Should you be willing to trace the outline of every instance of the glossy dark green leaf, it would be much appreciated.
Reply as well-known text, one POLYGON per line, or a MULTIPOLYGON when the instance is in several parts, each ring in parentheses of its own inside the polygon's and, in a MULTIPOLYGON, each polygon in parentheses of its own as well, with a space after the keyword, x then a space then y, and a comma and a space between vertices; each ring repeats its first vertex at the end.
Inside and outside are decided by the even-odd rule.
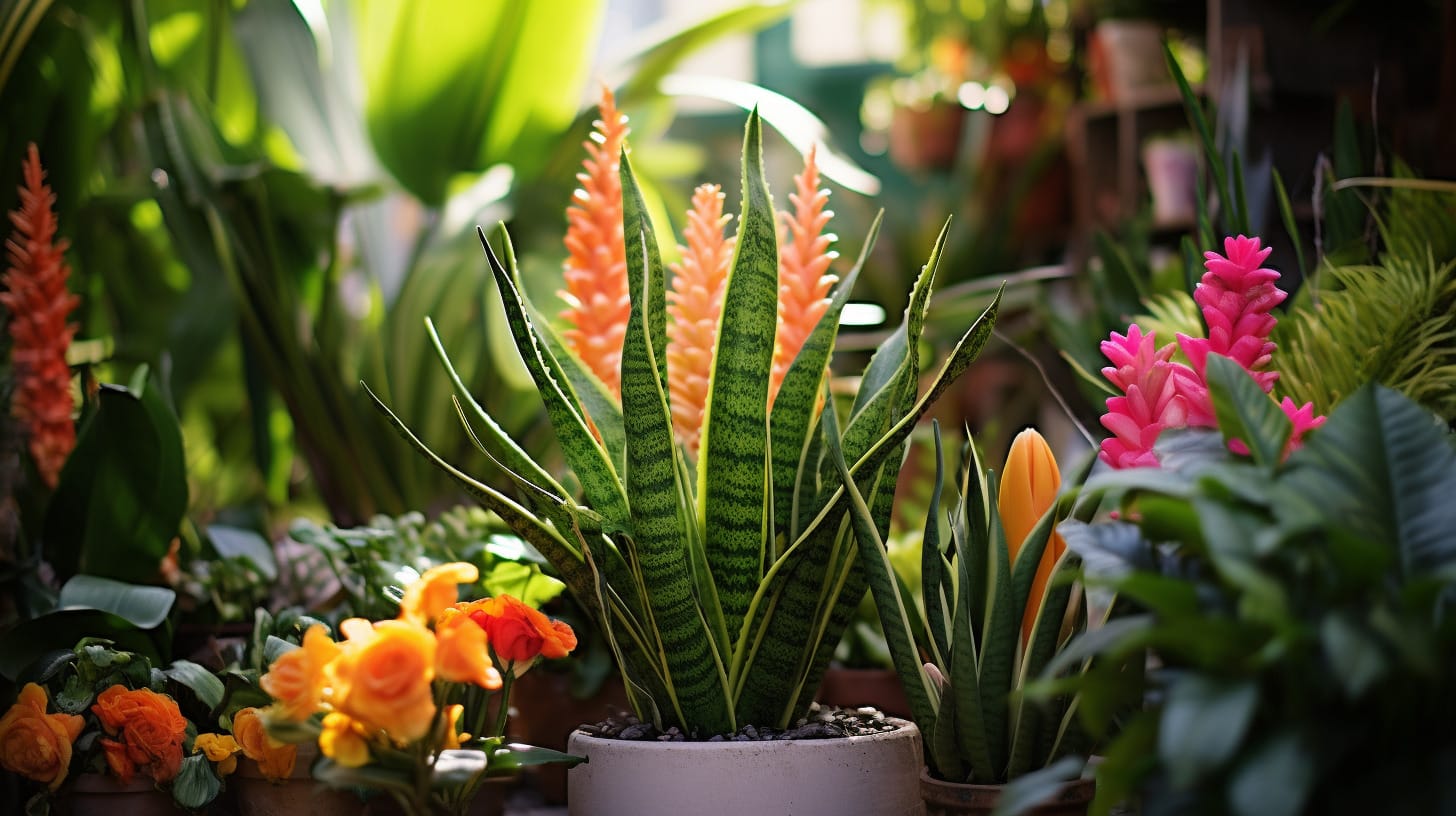
POLYGON ((135 652, 159 662, 161 650, 152 634, 136 628, 131 622, 112 614, 93 609, 76 609, 67 611, 58 611, 25 621, 0 634, 0 675, 10 679, 18 677, 23 670, 45 654, 74 646, 84 638, 104 631, 118 648, 135 652))
POLYGON ((1344 615, 1333 613, 1326 616, 1320 625, 1319 634, 1324 653, 1331 666, 1333 675, 1351 700, 1359 698, 1386 673, 1388 662, 1379 644, 1371 634, 1344 615))
POLYGON ((208 709, 216 709, 221 705, 225 691, 223 682, 210 670, 192 661, 179 659, 162 671, 164 675, 191 690, 208 709))
POLYGON ((1013 779, 1003 787, 990 816, 1017 816, 1031 812, 1039 805, 1049 803, 1065 783, 1077 779, 1086 763, 1083 758, 1067 756, 1050 765, 1013 779))
POLYGON ((221 790, 221 782, 211 764, 203 754, 197 753, 184 758, 179 772, 171 786, 171 793, 178 805, 193 810, 200 809, 213 801, 221 790))
POLYGON ((79 432, 76 446, 62 471, 61 480, 46 512, 45 533, 48 556, 63 577, 79 572, 122 581, 145 582, 153 579, 177 532, 187 505, 188 493, 181 437, 175 416, 164 401, 160 389, 154 386, 136 391, 113 385, 102 385, 96 411, 79 432))
POLYGON ((214 524, 207 527, 207 537, 221 558, 244 558, 251 562, 266 579, 273 580, 277 578, 277 566, 272 547, 263 536, 254 531, 242 528, 214 524))
POLYGON ((1268 467, 1276 466, 1282 459, 1284 448, 1292 429, 1292 423, 1270 396, 1263 391, 1244 368, 1229 358, 1209 353, 1205 374, 1220 429, 1226 440, 1239 440, 1248 447, 1255 462, 1268 467))
POLYGON ((514 743, 496 749, 491 755, 490 768, 492 773, 499 771, 503 772, 521 768, 545 765, 560 764, 569 768, 587 760, 583 757, 545 748, 514 743))
POLYGON ((166 587, 136 585, 89 575, 76 575, 61 588, 57 610, 94 609, 111 613, 142 629, 155 628, 166 619, 176 598, 176 592, 166 587))
POLYGON ((1158 736, 1158 754, 1168 769, 1172 784, 1179 787, 1186 786, 1215 771, 1234 755, 1246 733, 1259 701, 1259 688, 1253 681, 1223 681, 1200 674, 1189 674, 1179 679, 1168 692, 1158 736))
POLYGON ((1285 732, 1274 736, 1243 756, 1241 763, 1232 778, 1227 792, 1234 816, 1294 816, 1303 812, 1315 774, 1315 758, 1308 747, 1297 735, 1285 732))

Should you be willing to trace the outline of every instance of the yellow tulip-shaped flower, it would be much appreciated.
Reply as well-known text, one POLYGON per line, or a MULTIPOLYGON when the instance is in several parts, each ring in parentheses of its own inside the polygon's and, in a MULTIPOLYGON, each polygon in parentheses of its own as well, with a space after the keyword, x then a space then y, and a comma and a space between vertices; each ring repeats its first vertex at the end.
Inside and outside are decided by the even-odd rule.
POLYGON ((243 750, 234 737, 230 735, 213 733, 203 733, 196 737, 193 747, 194 753, 201 752, 209 761, 214 763, 220 776, 226 776, 234 772, 237 766, 237 754, 243 750))
MULTIPOLYGON (((1018 434, 1011 447, 1001 479, 998 497, 998 509, 1008 545, 1010 561, 1014 564, 1022 545, 1038 521, 1056 501, 1061 481, 1057 463, 1044 438, 1035 429, 1027 429, 1018 434)), ((1067 548, 1059 533, 1053 531, 1039 562, 1022 619, 1022 645, 1026 646, 1054 565, 1067 548)))
POLYGON ((444 610, 436 623, 435 632, 437 640, 436 671, 440 678, 449 682, 470 683, 491 690, 499 689, 502 683, 501 676, 490 660, 485 629, 456 606, 444 610))
POLYGON ((261 773, 270 780, 281 781, 291 776, 297 759, 297 746, 280 742, 269 736, 257 708, 248 707, 240 710, 233 715, 232 729, 234 738, 245 756, 257 762, 261 773))
POLYGON ((372 727, 386 731, 392 740, 401 744, 419 739, 429 731, 435 711, 431 685, 435 672, 437 643, 434 634, 426 627, 402 620, 376 622, 373 626, 361 619, 349 619, 339 625, 348 639, 341 655, 330 664, 327 671, 332 688, 331 704, 336 711, 372 727))
POLYGON ((400 604, 399 618, 424 626, 435 620, 444 609, 456 603, 458 599, 457 584, 474 583, 479 577, 479 570, 475 565, 465 562, 451 562, 431 568, 406 588, 400 604))
POLYGON ((342 766, 354 768, 365 766, 370 759, 366 734, 362 726, 346 715, 335 712, 326 715, 322 722, 322 731, 318 739, 319 749, 326 756, 342 766))
POLYGON ((305 633, 301 647, 290 651, 278 657, 259 681, 261 686, 277 702, 271 708, 276 715, 291 721, 298 721, 306 719, 321 708, 323 691, 326 683, 325 668, 340 652, 339 646, 330 639, 324 626, 315 623, 305 633))

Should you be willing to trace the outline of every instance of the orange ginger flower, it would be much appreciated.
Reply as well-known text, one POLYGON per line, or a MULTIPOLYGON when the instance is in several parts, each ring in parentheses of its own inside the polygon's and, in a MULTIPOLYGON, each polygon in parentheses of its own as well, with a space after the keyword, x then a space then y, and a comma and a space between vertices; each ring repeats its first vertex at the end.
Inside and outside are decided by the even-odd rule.
POLYGON ((682 261, 671 266, 673 276, 670 290, 666 293, 668 313, 672 318, 667 327, 668 341, 667 356, 672 415, 677 434, 693 453, 697 452, 723 295, 734 246, 734 237, 724 235, 724 227, 732 218, 723 214, 724 195, 718 185, 704 184, 695 189, 684 232, 686 246, 681 248, 682 261))
POLYGON ((827 189, 820 189, 815 147, 806 154, 804 171, 795 177, 796 190, 788 195, 795 211, 781 214, 786 230, 780 241, 779 288, 778 317, 769 395, 770 409, 788 369, 829 305, 828 291, 839 278, 828 273, 829 264, 838 254, 827 249, 836 236, 823 230, 834 213, 824 209, 829 194, 827 189))
POLYGON ((583 186, 574 193, 572 204, 567 208, 568 228, 564 241, 569 254, 564 271, 565 289, 559 293, 569 306, 561 315, 572 326, 564 332, 564 340, 615 396, 620 394, 620 358, 630 310, 622 220, 622 194, 619 173, 620 155, 628 130, 626 117, 617 110, 611 91, 603 87, 599 116, 590 140, 583 143, 588 155, 577 177, 583 186))
POLYGON ((66 290, 69 269, 62 258, 69 242, 55 239, 57 224, 52 208, 56 197, 45 183, 37 148, 32 142, 23 165, 24 183, 19 189, 20 207, 9 215, 15 231, 6 243, 8 268, 0 280, 0 305, 8 311, 16 385, 12 406, 13 413, 28 429, 30 451, 45 486, 55 488, 64 462, 76 443, 67 349, 77 328, 66 319, 80 300, 66 290))

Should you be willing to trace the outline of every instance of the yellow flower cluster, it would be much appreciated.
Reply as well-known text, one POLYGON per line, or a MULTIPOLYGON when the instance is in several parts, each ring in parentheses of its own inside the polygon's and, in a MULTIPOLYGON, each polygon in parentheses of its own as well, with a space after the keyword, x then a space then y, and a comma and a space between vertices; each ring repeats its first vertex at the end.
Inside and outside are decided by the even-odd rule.
MULTIPOLYGON (((458 731, 464 709, 454 704, 440 712, 435 682, 467 684, 490 690, 500 689, 502 678, 491 659, 487 633, 499 616, 527 624, 501 627, 513 648, 508 661, 528 658, 521 645, 537 644, 526 665, 538 655, 562 656, 577 643, 570 628, 507 596, 491 599, 493 616, 481 613, 481 602, 456 604, 458 584, 475 582, 480 577, 476 566, 458 561, 432 568, 406 589, 397 619, 373 622, 358 618, 344 620, 339 627, 344 640, 333 642, 321 625, 306 632, 301 647, 279 657, 259 682, 275 701, 264 716, 296 723, 323 711, 319 751, 342 766, 359 767, 370 762, 370 744, 382 740, 400 747, 428 736, 440 716, 444 723, 441 748, 457 748, 471 736, 458 731), (515 605, 544 621, 546 634, 515 605)), ((247 754, 247 742, 239 737, 247 754)))

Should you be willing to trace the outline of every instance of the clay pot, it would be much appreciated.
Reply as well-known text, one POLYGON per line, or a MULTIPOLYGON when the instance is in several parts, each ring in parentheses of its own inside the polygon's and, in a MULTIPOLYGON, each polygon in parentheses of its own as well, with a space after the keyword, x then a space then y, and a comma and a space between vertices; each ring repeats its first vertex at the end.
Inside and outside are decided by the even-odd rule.
POLYGON ((174 812, 181 813, 170 794, 156 788, 152 778, 141 774, 136 775, 129 784, 124 785, 109 774, 86 773, 76 777, 68 794, 55 800, 52 812, 59 816, 155 816, 174 812))
MULTIPOLYGON (((920 787, 926 810, 926 816, 990 816, 1001 794, 1002 786, 951 783, 932 778, 924 768, 920 775, 920 787)), ((1026 812, 1032 816, 1085 816, 1095 793, 1095 779, 1079 779, 1065 783, 1052 801, 1043 803, 1026 812)))
POLYGON ((892 161, 903 170, 915 172, 948 170, 954 167, 959 151, 966 110, 956 102, 938 101, 921 108, 901 106, 895 108, 891 122, 889 150, 892 161))
POLYGON ((897 816, 922 816, 924 806, 916 781, 917 770, 923 766, 920 733, 911 722, 892 720, 899 728, 885 733, 836 739, 696 742, 635 741, 598 738, 574 732, 567 750, 588 760, 568 771, 570 816, 665 816, 690 813, 696 816, 737 816, 754 813, 791 813, 797 816, 841 816, 845 814, 893 814, 897 816))
POLYGON ((348 791, 333 789, 313 779, 310 774, 310 769, 317 754, 317 747, 301 743, 292 774, 287 779, 280 781, 270 780, 262 774, 256 762, 240 756, 237 770, 227 781, 229 790, 233 792, 239 816, 356 816, 361 810, 360 798, 348 791))

